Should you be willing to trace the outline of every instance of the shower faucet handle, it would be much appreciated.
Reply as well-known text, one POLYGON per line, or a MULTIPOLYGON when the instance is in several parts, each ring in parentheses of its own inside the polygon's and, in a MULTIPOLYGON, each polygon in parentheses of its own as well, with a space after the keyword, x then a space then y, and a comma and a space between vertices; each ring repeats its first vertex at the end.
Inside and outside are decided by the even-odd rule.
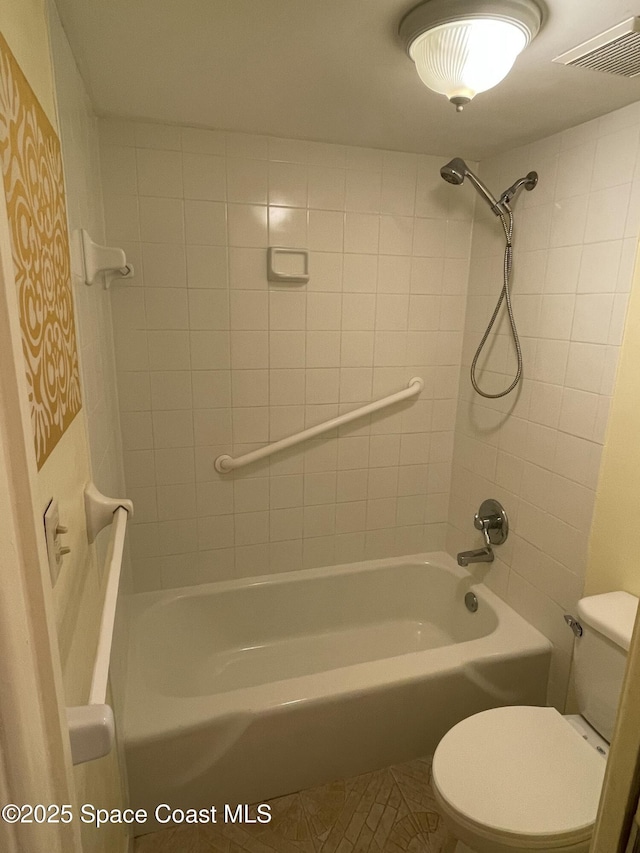
POLYGON ((500 503, 493 499, 486 499, 481 505, 474 517, 474 524, 475 528, 482 532, 487 546, 502 544, 506 539, 508 535, 508 518, 504 509, 500 503))
POLYGON ((491 519, 487 517, 481 517, 477 512, 474 517, 474 526, 482 532, 485 541, 485 545, 490 548, 491 544, 491 540, 489 534, 489 526, 491 522, 491 519))

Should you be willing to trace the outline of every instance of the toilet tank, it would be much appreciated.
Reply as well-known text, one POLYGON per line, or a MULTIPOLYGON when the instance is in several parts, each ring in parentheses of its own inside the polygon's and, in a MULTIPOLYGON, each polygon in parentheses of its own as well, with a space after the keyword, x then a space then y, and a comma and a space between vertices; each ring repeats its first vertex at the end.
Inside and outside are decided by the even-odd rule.
POLYGON ((578 618, 583 630, 582 636, 576 638, 574 654, 574 679, 580 713, 607 741, 611 742, 615 720, 638 603, 638 599, 629 593, 618 591, 582 598, 577 605, 578 618))

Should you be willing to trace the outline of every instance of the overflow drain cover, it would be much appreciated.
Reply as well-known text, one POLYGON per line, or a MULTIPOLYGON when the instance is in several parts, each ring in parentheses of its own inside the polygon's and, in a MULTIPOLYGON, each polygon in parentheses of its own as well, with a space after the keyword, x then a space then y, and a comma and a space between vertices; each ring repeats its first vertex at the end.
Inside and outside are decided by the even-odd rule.
POLYGON ((468 610, 473 613, 478 610, 478 600, 476 596, 473 592, 467 592, 464 599, 465 604, 468 610))

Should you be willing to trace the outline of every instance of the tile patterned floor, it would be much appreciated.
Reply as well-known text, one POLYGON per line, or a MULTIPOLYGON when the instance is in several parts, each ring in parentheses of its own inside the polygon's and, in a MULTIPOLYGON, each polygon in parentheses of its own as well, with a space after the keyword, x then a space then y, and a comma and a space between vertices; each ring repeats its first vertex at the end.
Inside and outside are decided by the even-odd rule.
POLYGON ((270 800, 272 819, 269 824, 235 825, 219 824, 169 829, 139 837, 135 844, 135 853, 442 853, 448 836, 437 811, 430 783, 431 759, 419 759, 414 761, 270 800))

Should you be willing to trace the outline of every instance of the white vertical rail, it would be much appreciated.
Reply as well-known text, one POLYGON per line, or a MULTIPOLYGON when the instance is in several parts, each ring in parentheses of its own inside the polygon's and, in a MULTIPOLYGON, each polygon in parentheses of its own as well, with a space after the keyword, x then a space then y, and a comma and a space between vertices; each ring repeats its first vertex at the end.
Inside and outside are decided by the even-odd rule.
POLYGON ((313 438, 331 430, 401 401, 418 395, 424 387, 424 380, 419 377, 414 377, 409 382, 407 388, 354 410, 265 446, 256 450, 235 458, 228 455, 222 455, 216 458, 214 466, 219 473, 226 473, 254 462, 313 438))
POLYGON ((119 507, 113 515, 112 532, 106 562, 108 577, 100 626, 98 643, 89 698, 89 705, 104 703, 106 698, 110 658, 114 627, 117 600, 121 571, 128 511, 123 507, 119 507))
POLYGON ((66 708, 73 765, 96 759, 108 754, 112 749, 115 738, 115 727, 112 708, 106 704, 109 668, 127 522, 129 515, 134 513, 132 501, 108 498, 100 493, 92 482, 85 489, 85 509, 88 539, 91 544, 101 529, 111 525, 111 532, 105 565, 107 579, 88 704, 66 708))

